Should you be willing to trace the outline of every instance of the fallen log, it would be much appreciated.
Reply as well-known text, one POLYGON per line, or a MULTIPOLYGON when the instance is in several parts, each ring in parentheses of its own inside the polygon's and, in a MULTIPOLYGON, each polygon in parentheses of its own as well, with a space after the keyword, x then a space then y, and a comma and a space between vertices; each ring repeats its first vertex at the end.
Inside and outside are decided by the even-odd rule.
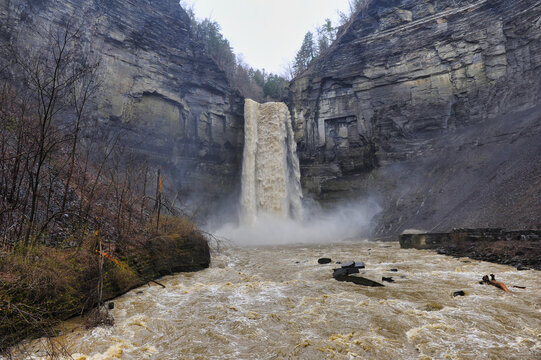
POLYGON ((497 287, 505 291, 506 292, 510 292, 506 285, 504 283, 497 281, 496 280, 494 274, 490 274, 491 278, 489 280, 489 277, 487 275, 483 276, 482 280, 483 282, 484 283, 497 287))

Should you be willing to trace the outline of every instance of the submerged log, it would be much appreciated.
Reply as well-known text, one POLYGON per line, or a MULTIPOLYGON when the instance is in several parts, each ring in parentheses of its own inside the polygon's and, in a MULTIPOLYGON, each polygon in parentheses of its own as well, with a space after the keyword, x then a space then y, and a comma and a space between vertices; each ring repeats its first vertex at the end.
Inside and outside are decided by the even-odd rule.
POLYGON ((338 281, 347 282, 351 282, 359 285, 375 287, 383 287, 384 285, 380 283, 374 281, 363 277, 357 276, 338 275, 338 276, 333 277, 338 281))

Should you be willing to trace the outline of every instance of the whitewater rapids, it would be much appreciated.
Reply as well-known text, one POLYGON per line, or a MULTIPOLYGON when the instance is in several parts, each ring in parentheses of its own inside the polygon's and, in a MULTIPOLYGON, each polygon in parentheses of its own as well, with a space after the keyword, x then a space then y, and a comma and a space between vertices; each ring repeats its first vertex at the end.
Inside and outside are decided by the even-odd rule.
MULTIPOLYGON (((125 359, 483 359, 538 359, 541 352, 541 296, 539 271, 518 271, 511 267, 473 260, 451 258, 428 251, 400 249, 398 243, 363 242, 330 245, 288 246, 257 248, 228 248, 214 255, 212 267, 200 272, 172 276, 159 280, 167 287, 147 286, 134 290, 115 300, 115 326, 85 331, 78 318, 64 324, 65 334, 57 339, 72 355, 74 360, 125 359), (337 264, 319 265, 316 260, 323 255, 337 261, 360 260, 366 263, 365 277, 381 282, 381 276, 393 277, 395 283, 384 283, 386 287, 372 288, 334 281, 331 270, 337 264), (482 275, 493 273, 511 289, 511 293, 506 293, 494 287, 478 283, 482 275), (463 290, 467 295, 453 298, 453 292, 463 290), (518 290, 514 285, 527 287, 518 290)), ((34 359, 45 359, 42 342, 36 341, 30 351, 34 359)))

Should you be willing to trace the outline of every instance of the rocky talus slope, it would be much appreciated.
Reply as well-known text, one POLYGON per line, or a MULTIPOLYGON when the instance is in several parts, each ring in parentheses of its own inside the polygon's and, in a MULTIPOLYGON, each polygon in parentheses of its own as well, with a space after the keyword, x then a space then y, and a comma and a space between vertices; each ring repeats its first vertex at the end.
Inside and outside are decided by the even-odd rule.
POLYGON ((243 141, 243 99, 230 87, 224 74, 205 52, 204 48, 190 37, 190 19, 176 0, 162 0, 158 1, 138 0, 125 1, 83 0, 0 0, 0 35, 3 42, 13 41, 32 45, 35 41, 44 41, 37 33, 64 27, 67 21, 82 27, 81 46, 100 61, 102 86, 98 102, 100 129, 104 138, 110 137, 122 127, 120 143, 141 161, 145 160, 154 167, 160 166, 168 186, 175 191, 179 190, 183 202, 197 201, 191 205, 206 204, 236 190, 239 183, 243 141))
POLYGON ((520 228, 541 226, 541 108, 537 106, 540 102, 541 78, 541 2, 532 0, 442 0, 373 0, 355 17, 328 51, 292 82, 289 100, 299 152, 304 190, 323 202, 332 202, 356 196, 377 198, 384 210, 377 219, 376 234, 394 234, 411 227, 434 231, 467 226, 520 228))

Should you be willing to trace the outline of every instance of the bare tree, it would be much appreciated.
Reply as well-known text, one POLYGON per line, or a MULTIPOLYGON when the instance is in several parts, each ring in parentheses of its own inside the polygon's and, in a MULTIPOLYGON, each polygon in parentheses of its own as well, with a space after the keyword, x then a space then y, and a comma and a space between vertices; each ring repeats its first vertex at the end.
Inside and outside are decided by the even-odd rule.
POLYGON ((87 111, 89 101, 91 101, 99 89, 100 84, 97 70, 100 62, 95 61, 84 60, 88 65, 86 73, 81 77, 79 81, 72 84, 71 92, 73 108, 75 111, 76 116, 72 131, 70 133, 72 137, 71 142, 71 148, 69 154, 69 166, 67 178, 65 184, 64 194, 62 200, 61 211, 65 210, 66 203, 71 181, 73 174, 79 139, 82 127, 84 126, 88 117, 87 111))
MULTIPOLYGON (((44 30, 35 28, 36 45, 30 46, 20 43, 11 43, 3 49, 4 56, 8 59, 3 65, 5 75, 2 80, 4 98, 1 104, 3 134, 11 138, 4 143, 12 145, 10 151, 3 149, 3 156, 10 155, 13 160, 9 172, 5 168, 1 178, 6 179, 7 171, 11 174, 10 184, 11 189, 7 189, 5 179, 2 194, 19 207, 21 231, 24 228, 24 245, 28 246, 33 235, 36 235, 36 224, 42 201, 42 222, 50 216, 53 197, 60 176, 60 168, 66 164, 50 162, 71 143, 68 165, 68 173, 64 194, 69 190, 79 135, 89 101, 97 88, 97 75, 98 63, 87 56, 81 46, 82 26, 70 17, 59 27, 52 25, 44 30), (17 104, 15 109, 8 107, 9 100, 17 104), (20 202, 22 194, 24 201, 20 202)), ((65 195, 60 208, 65 209, 65 195)))
POLYGON ((372 0, 349 0, 348 5, 349 8, 347 12, 343 12, 339 11, 338 13, 339 17, 339 22, 340 26, 346 25, 350 22, 357 12, 361 11, 367 8, 372 2, 372 0))

